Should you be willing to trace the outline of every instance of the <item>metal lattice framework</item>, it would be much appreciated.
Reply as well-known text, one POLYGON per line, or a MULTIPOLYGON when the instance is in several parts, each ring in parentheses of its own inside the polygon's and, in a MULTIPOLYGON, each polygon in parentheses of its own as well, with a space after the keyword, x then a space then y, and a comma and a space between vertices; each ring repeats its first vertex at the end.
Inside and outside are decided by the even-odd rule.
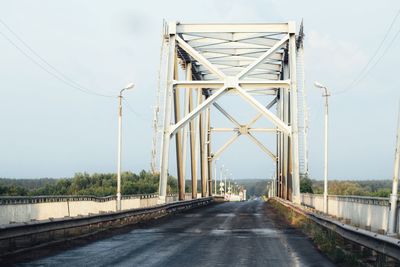
POLYGON ((186 160, 186 147, 190 147, 190 159, 192 186, 192 199, 197 197, 197 169, 200 169, 202 197, 212 194, 212 163, 222 152, 240 136, 246 136, 264 151, 276 164, 276 195, 288 199, 299 201, 299 157, 296 64, 296 42, 295 23, 255 24, 185 24, 172 22, 165 25, 164 42, 166 61, 164 107, 160 156, 160 201, 164 200, 167 193, 167 185, 170 144, 171 139, 175 137, 179 199, 184 199, 185 195, 184 183, 186 160), (259 113, 246 125, 241 124, 216 102, 226 94, 231 94, 243 99, 259 113), (234 124, 235 128, 215 128, 210 126, 211 106, 213 106, 234 124), (232 131, 234 135, 221 147, 214 152, 210 149, 212 132, 232 131), (255 131, 276 135, 276 147, 275 152, 261 143, 255 136, 255 131), (263 117, 272 122, 273 128, 254 128, 254 123, 263 117), (274 99, 268 103, 262 103, 255 98, 256 95, 270 95, 274 99), (186 132, 191 132, 188 137, 186 132))

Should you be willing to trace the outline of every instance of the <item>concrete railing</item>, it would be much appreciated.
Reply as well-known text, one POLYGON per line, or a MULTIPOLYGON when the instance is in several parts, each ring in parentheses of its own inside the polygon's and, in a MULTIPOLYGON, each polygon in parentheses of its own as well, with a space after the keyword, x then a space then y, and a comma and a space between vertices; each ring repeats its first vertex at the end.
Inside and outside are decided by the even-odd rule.
MULTIPOLYGON (((0 197, 0 225, 14 223, 27 222, 37 220, 45 220, 51 218, 73 217, 83 215, 104 213, 116 211, 116 196, 103 197, 87 196, 39 196, 37 197, 0 197)), ((153 206, 157 204, 158 200, 158 195, 154 194, 149 194, 145 195, 132 195, 122 196, 122 210, 126 210, 153 206)), ((175 202, 177 198, 174 194, 167 197, 167 203, 175 202)))
MULTIPOLYGON (((348 196, 330 195, 328 198, 328 214, 339 219, 343 220, 349 224, 351 224, 368 229, 375 232, 382 232, 386 233, 388 229, 388 220, 390 207, 389 198, 355 196, 348 196)), ((301 201, 302 205, 315 209, 315 210, 323 212, 323 195, 311 194, 301 194, 301 201)), ((400 222, 400 206, 398 205, 397 217, 397 222, 400 222)), ((399 223, 397 223, 397 233, 400 233, 399 223)))
MULTIPOLYGON (((374 263, 378 266, 397 266, 400 262, 400 240, 395 237, 372 232, 364 229, 340 222, 328 216, 307 209, 294 204, 289 201, 274 197, 269 199, 275 207, 280 206, 285 207, 287 211, 278 208, 277 211, 284 214, 291 224, 301 228, 304 232, 313 237, 315 244, 320 244, 323 251, 331 257, 338 259, 338 251, 342 251, 344 256, 340 256, 340 263, 343 263, 344 257, 353 257, 353 265, 362 266, 368 266, 374 263), (314 238, 318 235, 323 236, 323 238, 314 238)), ((310 200, 314 195, 308 195, 310 200)), ((350 266, 348 261, 346 265, 350 266)))
POLYGON ((85 216, 62 218, 52 220, 34 221, 25 223, 4 225, 0 227, 0 263, 2 256, 42 247, 44 245, 49 245, 79 237, 95 234, 101 231, 112 228, 116 228, 146 220, 159 218, 169 214, 184 211, 190 209, 204 206, 214 202, 214 198, 210 197, 191 200, 179 201, 148 207, 115 212, 111 212, 103 214, 93 214, 85 216))

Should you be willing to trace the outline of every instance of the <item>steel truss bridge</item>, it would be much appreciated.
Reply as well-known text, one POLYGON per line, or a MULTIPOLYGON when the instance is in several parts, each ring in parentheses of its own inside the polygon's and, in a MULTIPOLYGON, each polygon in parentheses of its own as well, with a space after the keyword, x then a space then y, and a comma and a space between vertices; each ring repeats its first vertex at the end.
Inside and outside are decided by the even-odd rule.
POLYGON ((192 182, 192 198, 196 198, 197 190, 198 170, 200 170, 201 197, 212 195, 212 168, 214 162, 238 137, 245 136, 257 145, 275 163, 276 171, 274 186, 275 194, 282 198, 300 202, 299 176, 307 173, 305 112, 304 105, 304 78, 302 65, 303 47, 303 25, 297 35, 295 22, 269 24, 188 24, 172 22, 164 24, 163 47, 165 48, 161 62, 166 65, 162 79, 163 85, 159 89, 158 96, 163 107, 162 113, 158 104, 156 109, 154 123, 158 126, 158 121, 162 121, 159 138, 156 126, 153 144, 153 154, 152 169, 160 172, 160 182, 159 193, 161 202, 165 201, 167 190, 168 166, 171 159, 170 151, 171 139, 175 138, 175 156, 180 200, 184 200, 185 194, 186 161, 190 158, 190 175, 192 182), (227 94, 245 100, 258 114, 246 124, 241 124, 217 102, 227 94), (213 107, 234 124, 235 128, 219 128, 215 125, 211 126, 214 114, 210 108, 213 107), (232 132, 232 137, 220 148, 214 149, 212 135, 218 132, 232 132), (253 133, 263 133, 275 136, 276 148, 266 147, 253 133), (274 125, 270 128, 258 128, 253 125, 263 117, 274 125), (256 96, 270 96, 270 102, 264 103, 259 101, 256 96), (160 170, 156 168, 158 158, 160 162, 160 170))
POLYGON ((294 22, 269 24, 185 24, 173 22, 164 24, 160 79, 160 85, 157 95, 157 105, 154 111, 154 129, 152 170, 160 173, 159 194, 123 196, 120 200, 115 196, 99 198, 87 196, 0 197, 0 266, 21 263, 33 265, 82 266, 335 266, 335 262, 318 251, 304 232, 312 236, 318 235, 322 246, 333 248, 334 255, 344 254, 341 260, 356 258, 351 267, 366 262, 384 266, 397 266, 400 262, 400 226, 400 210, 389 207, 390 199, 355 196, 329 196, 326 213, 323 204, 325 200, 321 195, 300 194, 299 182, 301 175, 307 175, 307 113, 304 90, 303 46, 303 26, 297 32, 294 22), (213 195, 212 182, 216 180, 212 171, 216 159, 236 140, 242 136, 254 142, 275 165, 275 174, 268 201, 229 202, 218 196, 213 195), (245 100, 258 114, 244 125, 218 102, 227 95, 245 100), (167 188, 168 168, 171 156, 175 156, 178 180, 179 195, 169 195, 167 188), (233 123, 234 127, 224 128, 212 125, 217 111, 233 123), (233 136, 220 147, 216 147, 212 137, 219 132, 231 132, 233 136), (256 137, 256 133, 270 135, 275 141, 275 147, 268 147, 256 137), (185 176, 191 176, 192 186, 190 200, 185 191, 185 176), (267 119, 274 126, 267 128, 257 127, 256 121, 267 119), (388 214, 395 216, 393 230, 388 226, 388 214), (93 236, 85 245, 75 239, 93 236), (200 179, 201 198, 197 196, 197 183, 200 179), (175 155, 169 153, 175 138, 175 155), (289 226, 288 216, 297 227, 289 226), (270 99, 265 104, 259 96, 270 99), (132 226, 121 229, 124 224, 132 226), (157 131, 159 124, 163 131, 157 131))

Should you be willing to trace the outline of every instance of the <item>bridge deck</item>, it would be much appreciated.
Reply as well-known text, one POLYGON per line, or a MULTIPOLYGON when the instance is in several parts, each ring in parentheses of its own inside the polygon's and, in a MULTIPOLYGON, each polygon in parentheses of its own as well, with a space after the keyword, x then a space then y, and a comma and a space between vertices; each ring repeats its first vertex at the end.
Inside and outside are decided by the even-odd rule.
POLYGON ((116 235, 30 262, 29 265, 74 266, 202 266, 334 266, 328 259, 315 249, 310 241, 299 231, 288 226, 278 217, 274 213, 268 203, 257 201, 238 203, 225 203, 195 210, 150 222, 145 225, 139 225, 122 234, 116 235))

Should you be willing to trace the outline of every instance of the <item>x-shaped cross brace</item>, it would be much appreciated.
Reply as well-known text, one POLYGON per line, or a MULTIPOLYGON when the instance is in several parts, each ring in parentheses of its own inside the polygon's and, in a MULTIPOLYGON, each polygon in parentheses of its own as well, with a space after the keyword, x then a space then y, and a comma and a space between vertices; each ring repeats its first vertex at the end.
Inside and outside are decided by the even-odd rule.
MULTIPOLYGON (((250 132, 250 128, 256 121, 262 117, 260 113, 252 119, 248 124, 244 125, 241 124, 232 116, 218 104, 214 102, 213 105, 227 118, 234 124, 238 127, 234 135, 218 150, 211 156, 215 158, 219 157, 221 153, 231 145, 240 135, 244 135, 248 136, 250 140, 251 140, 259 147, 269 156, 276 162, 277 157, 263 144, 252 134, 250 132)), ((278 101, 275 97, 265 108, 269 109, 278 101)))

